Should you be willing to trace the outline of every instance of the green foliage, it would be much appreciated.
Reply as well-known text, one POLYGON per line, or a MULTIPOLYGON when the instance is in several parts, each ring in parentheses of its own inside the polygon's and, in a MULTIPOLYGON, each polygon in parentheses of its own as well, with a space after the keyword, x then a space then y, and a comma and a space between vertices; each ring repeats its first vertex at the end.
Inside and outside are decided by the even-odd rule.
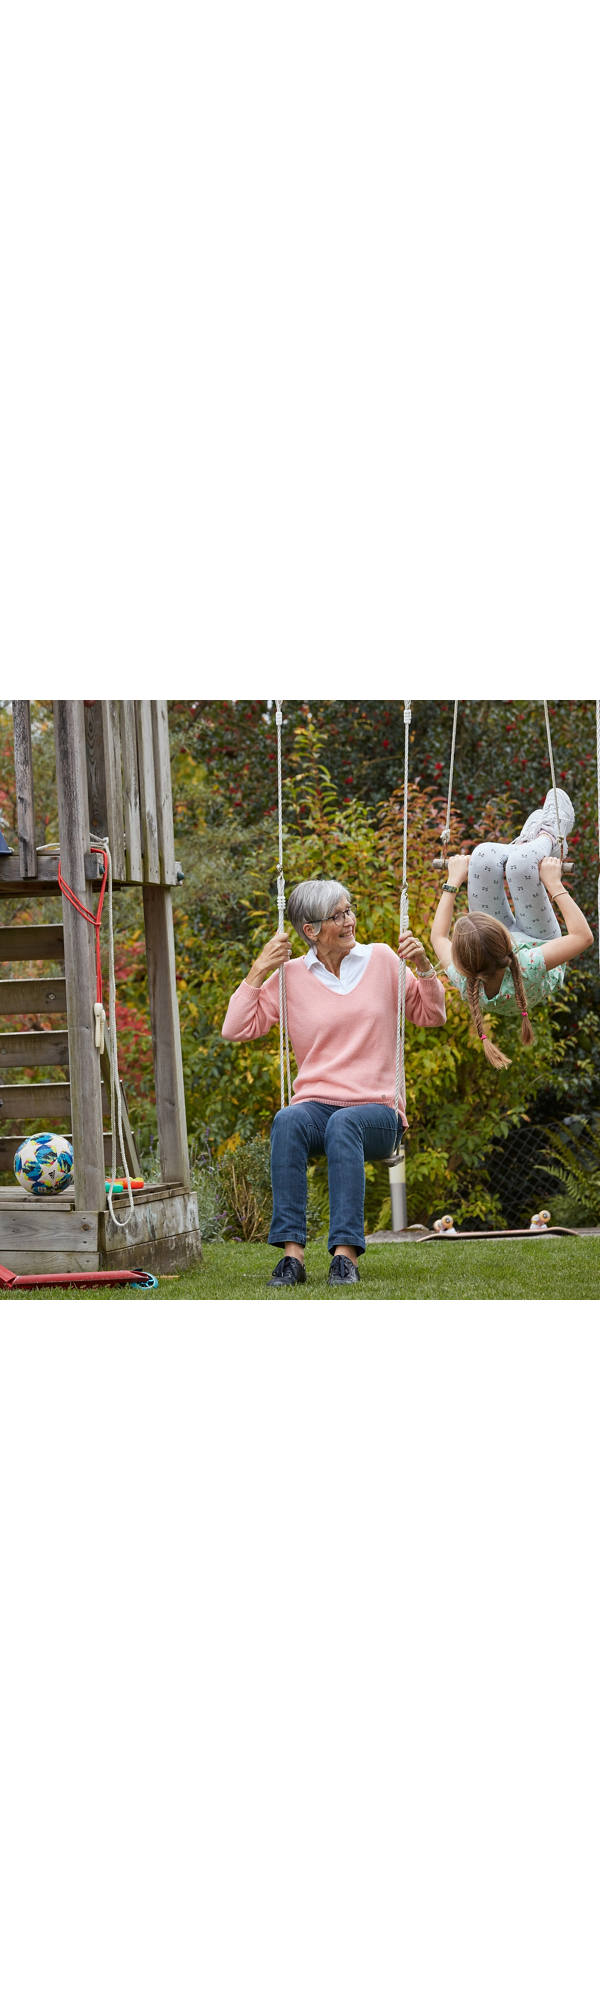
POLYGON ((227 1209, 228 1232, 246 1242, 266 1240, 271 1212, 270 1153, 269 1140, 257 1136, 226 1150, 221 1159, 220 1171, 227 1209))
MULTIPOLYGON (((55 756, 52 702, 31 702, 32 751, 34 768, 34 787, 36 838, 39 847, 58 841, 58 823, 55 772, 55 756)), ((12 704, 2 703, 0 707, 0 819, 8 844, 16 850, 18 846, 16 781, 14 767, 12 704)), ((12 907, 16 918, 18 905, 14 903, 12 907)))
POLYGON ((558 1192, 551 1195, 553 1222, 568 1227, 592 1227, 600 1224, 600 1116, 590 1117, 574 1116, 564 1121, 562 1130, 551 1129, 546 1132, 547 1144, 540 1165, 554 1181, 558 1192))
MULTIPOLYGON (((542 701, 473 700, 459 703, 453 797, 469 843, 474 839, 480 814, 490 800, 509 795, 512 802, 511 822, 515 831, 534 803, 540 803, 551 783, 542 701)), ((207 823, 220 824, 227 815, 241 816, 246 826, 274 813, 276 800, 276 748, 273 704, 257 701, 171 703, 170 720, 174 759, 180 754, 206 773, 208 784, 207 823)), ((283 758, 286 771, 297 750, 299 729, 315 727, 326 745, 324 755, 340 804, 357 797, 369 808, 381 805, 402 780, 404 752, 404 701, 364 701, 285 701, 283 707, 283 758)), ((578 864, 580 894, 590 899, 596 855, 595 730, 593 702, 567 700, 549 704, 557 782, 573 794, 578 819, 569 847, 578 864)), ((446 796, 448 783, 453 701, 414 701, 410 737, 411 776, 446 796)))

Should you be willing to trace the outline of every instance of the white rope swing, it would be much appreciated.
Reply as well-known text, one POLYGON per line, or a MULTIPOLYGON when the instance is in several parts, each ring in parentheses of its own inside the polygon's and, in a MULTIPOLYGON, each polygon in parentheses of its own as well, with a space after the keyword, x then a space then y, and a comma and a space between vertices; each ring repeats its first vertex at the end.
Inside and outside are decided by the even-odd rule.
MULTIPOLYGON (((283 817, 282 794, 282 740, 283 706, 281 700, 276 701, 277 756, 278 814, 278 862, 277 877, 278 931, 281 935, 285 930, 285 885, 283 869, 283 817)), ((287 1010, 287 996, 284 964, 279 969, 279 1020, 280 1042, 280 1085, 281 1109, 285 1109, 285 1083, 287 1075, 287 1100, 289 1105, 292 1099, 287 1010)))
MULTIPOLYGON (((599 862, 600 864, 600 700, 596 700, 596 738, 597 762, 598 818, 599 862)), ((599 871, 598 884, 598 900, 599 960, 600 962, 600 873, 599 871)))
POLYGON ((459 702, 455 700, 454 707, 450 763, 446 819, 445 825, 441 834, 442 852, 441 856, 433 862, 433 866, 438 870, 445 869, 447 858, 446 850, 450 839, 450 825, 456 738, 459 702))
POLYGON ((449 781, 447 805, 446 822, 441 837, 444 848, 450 841, 450 824, 454 763, 457 725, 458 709, 458 700, 455 700, 454 705, 453 725, 450 762, 449 781))
MULTIPOLYGON (((404 711, 405 744, 404 761, 402 882, 400 900, 400 932, 408 929, 409 912, 407 870, 409 745, 411 720, 411 705, 409 700, 405 700, 404 711)), ((400 1094, 406 1102, 405 1059, 406 988, 406 962, 401 958, 399 968, 398 1000, 396 1042, 395 1102, 394 1107, 397 1122, 400 1094)))
MULTIPOLYGON (((396 1124, 394 1150, 385 1160, 388 1169, 391 1211, 391 1228, 393 1236, 403 1234, 407 1227, 406 1176, 404 1134, 398 1134, 399 1102, 401 1096, 406 1104, 405 1055, 406 994, 406 962, 402 958, 399 963, 398 998, 396 1036, 395 1094, 394 1105, 396 1124)), ((400 931, 408 930, 409 913, 408 890, 408 789, 411 702, 405 698, 404 711, 405 745, 404 762, 402 878, 400 900, 400 931)))
MULTIPOLYGON (((454 708, 446 820, 445 826, 441 834, 443 853, 442 857, 433 863, 439 869, 445 866, 446 857, 445 850, 450 839, 450 824, 458 709, 459 703, 455 700, 454 708)), ((564 843, 560 831, 560 822, 548 701, 544 699, 543 703, 552 786, 554 797, 561 865, 564 859, 564 843)), ((600 827, 600 703, 596 702, 597 730, 598 782, 599 808, 599 829, 600 827)), ((599 900, 600 898, 600 880, 599 882, 599 900)))
MULTIPOLYGON (((285 884, 283 866, 282 740, 283 702, 276 698, 275 713, 277 737, 278 847, 277 886, 278 918, 278 930, 281 935, 285 929, 285 884)), ((408 791, 411 703, 406 699, 404 707, 405 750, 404 759, 402 878, 400 900, 400 931, 408 930, 409 912, 407 870, 408 866, 408 791)), ((400 1095, 406 1099, 405 1062, 406 990, 406 963, 401 959, 399 967, 398 1000, 396 1035, 395 1094, 394 1110, 398 1121, 400 1095)), ((280 1088, 281 1108, 285 1108, 287 1083, 287 1103, 292 1100, 285 969, 283 964, 279 969, 280 1088)))
POLYGON ((559 844, 561 866, 564 859, 564 845, 560 830, 560 823, 557 792, 551 735, 550 727, 548 701, 544 699, 543 703, 545 718, 549 759, 556 817, 557 833, 559 844))

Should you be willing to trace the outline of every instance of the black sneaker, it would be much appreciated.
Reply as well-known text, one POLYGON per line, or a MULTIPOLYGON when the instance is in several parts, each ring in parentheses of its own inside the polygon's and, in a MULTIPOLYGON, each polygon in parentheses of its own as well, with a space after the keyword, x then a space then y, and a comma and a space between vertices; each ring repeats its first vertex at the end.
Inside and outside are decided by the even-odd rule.
POLYGON ((338 1254, 333 1257, 329 1270, 328 1281, 330 1285, 339 1284, 354 1284, 359 1282, 359 1274, 357 1266, 344 1254, 338 1254))
POLYGON ((268 1282, 271 1287, 291 1286, 306 1283, 306 1274, 304 1264, 300 1259, 292 1256, 284 1256, 277 1264, 268 1282))

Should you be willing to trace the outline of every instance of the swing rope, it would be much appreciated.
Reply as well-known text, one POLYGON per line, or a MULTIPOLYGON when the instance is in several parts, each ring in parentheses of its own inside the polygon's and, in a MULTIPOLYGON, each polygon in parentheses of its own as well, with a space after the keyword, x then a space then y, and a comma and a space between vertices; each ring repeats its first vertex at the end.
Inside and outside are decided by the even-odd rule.
POLYGON ((134 1208, 131 1181, 131 1169, 128 1168, 122 1122, 122 1100, 118 1064, 116 1013, 116 990, 112 893, 112 866, 108 838, 90 844, 90 851, 100 853, 104 860, 103 878, 96 913, 91 912, 64 879, 59 859, 58 870, 58 882, 63 895, 71 905, 95 930, 96 962, 96 998, 94 1004, 95 1030, 95 1046, 101 1056, 104 1048, 105 1029, 107 1030, 110 1073, 111 1155, 111 1181, 107 1193, 107 1203, 111 1217, 116 1227, 125 1228, 134 1208), (102 1000, 102 974, 100 940, 100 928, 105 892, 108 887, 109 946, 109 1014, 107 1019, 102 1000), (125 1171, 124 1178, 128 1194, 128 1212, 122 1220, 113 1212, 112 1195, 117 1177, 116 1166, 117 1125, 121 1158, 125 1171))
POLYGON ((442 845, 446 846, 450 839, 450 822, 452 795, 454 762, 458 711, 458 700, 454 701, 454 708, 452 738, 450 760, 449 782, 446 819, 445 827, 441 835, 442 845))
MULTIPOLYGON (((399 1099, 401 1093, 405 1104, 406 1098, 405 1064, 406 982, 406 962, 401 958, 399 969, 396 1045, 395 1101, 394 1106, 397 1122, 399 1110, 399 1099)), ((411 720, 411 701, 405 701, 404 712, 405 744, 403 807, 403 843, 402 880, 400 902, 400 929, 403 933, 408 927, 408 917, 409 913, 407 871, 408 809, 409 738, 411 720)))
MULTIPOLYGON (((278 811, 278 863, 277 876, 278 932, 283 933, 285 929, 285 884, 283 870, 283 817, 282 794, 282 702, 276 699, 277 759, 278 811)), ((284 964, 279 969, 279 1020, 280 1042, 280 1084, 281 1108, 285 1109, 285 1081, 287 1076, 288 1105, 292 1098, 287 1012, 287 995, 284 964)))
POLYGON ((125 1228, 130 1214, 134 1213, 134 1206, 131 1182, 131 1169, 128 1168, 122 1122, 122 1098, 118 1064, 116 1009, 116 991, 112 891, 112 865, 108 841, 103 843, 108 861, 109 974, 108 1050, 110 1067, 111 1166, 111 1183, 107 1193, 107 1203, 112 1220, 116 1227, 125 1228), (124 1177, 128 1195, 128 1211, 122 1220, 114 1213, 112 1195, 117 1177, 116 1132, 117 1124, 121 1159, 125 1169, 124 1177))
POLYGON ((437 870, 445 869, 447 862, 446 850, 451 837, 450 826, 456 737, 459 702, 455 700, 454 705, 448 792, 446 815, 446 822, 441 834, 442 855, 433 861, 433 867, 437 870))
POLYGON ((554 800, 561 865, 564 858, 564 847, 563 840, 560 834, 560 824, 556 783, 550 727, 548 701, 544 700, 543 704, 545 717, 548 748, 552 784, 554 795, 554 800))
MULTIPOLYGON (((598 826, 599 848, 600 851, 600 700, 596 700, 596 737, 597 759, 597 779, 598 801, 598 826)), ((598 884, 598 915, 599 937, 599 959, 600 957, 600 873, 599 871, 598 884)))

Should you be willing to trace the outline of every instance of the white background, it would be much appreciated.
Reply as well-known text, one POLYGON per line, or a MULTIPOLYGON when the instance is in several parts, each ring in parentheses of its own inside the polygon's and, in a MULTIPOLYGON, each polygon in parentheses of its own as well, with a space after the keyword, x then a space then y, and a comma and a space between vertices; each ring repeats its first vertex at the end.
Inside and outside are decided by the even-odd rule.
MULTIPOLYGON (((16 8, 4 26, 0 83, 2 695, 180 695, 590 697, 598 692, 599 375, 597 58, 592 7, 351 5, 75 8, 16 8)), ((345 1321, 316 1306, 294 1321, 223 1306, 26 1308, 5 1304, 0 1352, 2 1973, 6 2000, 260 1995, 263 2000, 595 1995, 598 1987, 597 1307, 383 1306, 345 1321)))

